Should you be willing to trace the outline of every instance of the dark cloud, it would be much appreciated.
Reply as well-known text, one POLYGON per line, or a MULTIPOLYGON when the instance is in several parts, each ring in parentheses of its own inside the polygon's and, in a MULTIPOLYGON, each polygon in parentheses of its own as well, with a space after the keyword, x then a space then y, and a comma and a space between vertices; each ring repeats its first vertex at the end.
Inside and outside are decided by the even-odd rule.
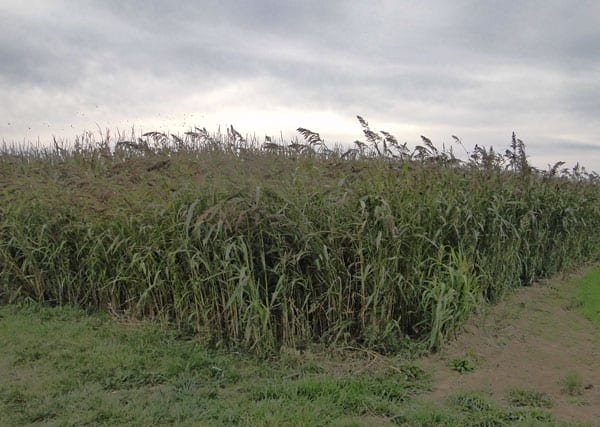
POLYGON ((582 152, 600 152, 600 144, 597 145, 593 144, 589 144, 562 140, 558 145, 558 150, 569 151, 573 151, 571 150, 582 152))

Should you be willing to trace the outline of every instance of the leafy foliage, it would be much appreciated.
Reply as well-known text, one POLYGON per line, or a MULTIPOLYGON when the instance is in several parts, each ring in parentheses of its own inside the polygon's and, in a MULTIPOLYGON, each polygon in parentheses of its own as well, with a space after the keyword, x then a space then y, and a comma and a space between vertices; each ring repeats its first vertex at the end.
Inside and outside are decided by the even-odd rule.
POLYGON ((298 128, 307 144, 274 142, 270 138, 262 144, 230 127, 225 134, 210 134, 200 127, 180 137, 158 132, 112 137, 108 130, 98 142, 91 133, 85 134, 69 149, 56 142, 54 148, 4 146, 0 158, 0 173, 4 184, 0 190, 0 302, 31 300, 108 310, 119 316, 162 318, 201 335, 214 345, 241 347, 259 353, 276 352, 281 345, 299 348, 310 342, 338 345, 356 345, 380 351, 396 351, 409 339, 423 340, 432 351, 439 348, 483 301, 497 301, 506 291, 599 256, 600 238, 600 189, 597 175, 577 166, 571 170, 538 171, 528 164, 524 144, 514 136, 505 157, 478 146, 466 161, 459 161, 450 150, 436 148, 426 136, 413 152, 387 132, 374 133, 362 117, 358 118, 368 142, 356 142, 352 153, 328 149, 318 133, 298 128))

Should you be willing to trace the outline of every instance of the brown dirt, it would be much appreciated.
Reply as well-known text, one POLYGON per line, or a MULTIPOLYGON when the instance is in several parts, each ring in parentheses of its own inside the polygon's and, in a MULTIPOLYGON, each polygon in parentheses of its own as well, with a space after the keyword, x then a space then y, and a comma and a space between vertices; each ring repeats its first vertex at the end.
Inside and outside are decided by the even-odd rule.
POLYGON ((575 291, 577 273, 567 277, 560 277, 529 287, 518 289, 504 301, 471 319, 462 334, 441 352, 425 359, 423 364, 434 371, 433 391, 423 397, 429 401, 443 402, 450 396, 460 391, 478 390, 490 393, 496 401, 505 402, 507 391, 517 388, 545 392, 552 400, 553 404, 550 410, 558 420, 588 423, 594 426, 600 426, 600 331, 590 322, 579 314, 576 308, 575 291), (583 381, 582 394, 578 396, 570 396, 564 390, 563 380, 571 373, 577 373, 583 381), (470 357, 476 359, 475 371, 461 374, 450 369, 450 361, 454 358, 470 357))

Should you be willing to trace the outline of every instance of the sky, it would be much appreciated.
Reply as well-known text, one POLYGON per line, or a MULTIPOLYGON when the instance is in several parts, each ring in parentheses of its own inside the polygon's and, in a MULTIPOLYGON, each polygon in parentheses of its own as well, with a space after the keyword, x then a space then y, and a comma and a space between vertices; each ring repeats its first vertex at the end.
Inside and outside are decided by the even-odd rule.
POLYGON ((468 150, 478 144, 503 152, 508 147, 513 130, 526 144, 531 163, 542 169, 561 160, 572 166, 577 162, 600 173, 600 1, 468 0, 439 1, 385 0, 236 0, 163 1, 149 0, 60 1, 56 0, 0 0, 0 139, 10 143, 68 141, 86 131, 167 131, 180 134, 196 126, 213 131, 232 124, 241 134, 293 137, 298 126, 319 132, 329 145, 364 139, 356 115, 364 117, 375 131, 385 130, 410 145, 418 144, 423 134, 439 146, 452 143, 451 135, 459 136, 468 150))

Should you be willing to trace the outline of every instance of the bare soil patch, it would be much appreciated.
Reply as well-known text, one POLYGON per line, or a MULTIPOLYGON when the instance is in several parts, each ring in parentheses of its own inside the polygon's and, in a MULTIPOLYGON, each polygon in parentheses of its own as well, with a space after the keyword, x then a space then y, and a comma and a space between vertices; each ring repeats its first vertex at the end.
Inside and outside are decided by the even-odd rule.
POLYGON ((461 391, 478 390, 491 394, 495 400, 507 402, 507 395, 510 390, 517 389, 533 390, 545 393, 552 401, 551 410, 558 420, 581 422, 600 427, 600 330, 578 312, 575 296, 579 273, 559 277, 528 287, 518 289, 498 305, 486 308, 484 312, 472 318, 461 335, 441 352, 424 360, 425 367, 433 370, 433 391, 423 396, 427 401, 444 402, 450 396, 461 391), (471 372, 459 373, 451 368, 451 361, 458 358, 467 358, 475 361, 475 369, 471 372), (582 380, 576 396, 567 392, 565 382, 568 376, 582 380))

